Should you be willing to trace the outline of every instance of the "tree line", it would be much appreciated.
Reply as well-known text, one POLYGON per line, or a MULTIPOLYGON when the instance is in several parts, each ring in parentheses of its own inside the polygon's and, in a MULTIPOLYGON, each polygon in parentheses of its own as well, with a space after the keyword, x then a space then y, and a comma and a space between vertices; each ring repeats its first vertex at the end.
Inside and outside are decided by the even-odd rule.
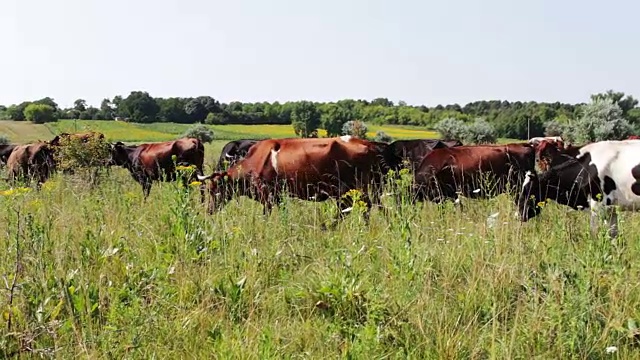
POLYGON ((634 96, 610 90, 606 92, 592 95, 589 103, 572 104, 556 102, 552 103, 530 101, 526 102, 501 100, 475 101, 462 106, 453 104, 430 107, 422 105, 409 105, 402 101, 396 103, 386 98, 378 98, 371 100, 351 99, 322 103, 309 101, 244 103, 240 102, 222 103, 210 96, 188 97, 154 98, 146 91, 133 91, 126 97, 118 95, 112 99, 104 98, 99 107, 90 106, 84 99, 77 99, 71 108, 60 108, 52 98, 48 98, 0 107, 0 119, 41 123, 65 119, 123 120, 140 123, 161 122, 219 124, 291 124, 297 135, 305 137, 317 136, 317 129, 325 129, 330 136, 343 134, 346 128, 363 128, 357 124, 392 125, 410 125, 436 129, 444 135, 475 138, 478 142, 489 141, 493 137, 524 139, 531 137, 565 133, 571 136, 596 137, 608 132, 617 134, 640 131, 640 109, 634 96), (569 130, 576 126, 585 128, 577 132, 569 130), (470 129, 476 129, 474 135, 470 129))

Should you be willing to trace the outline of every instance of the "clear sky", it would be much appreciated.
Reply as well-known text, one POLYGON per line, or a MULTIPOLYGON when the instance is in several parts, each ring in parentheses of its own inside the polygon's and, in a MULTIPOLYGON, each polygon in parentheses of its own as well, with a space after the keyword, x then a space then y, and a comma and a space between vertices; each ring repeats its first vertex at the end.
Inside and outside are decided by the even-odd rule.
POLYGON ((613 89, 640 97, 640 45, 639 0, 528 0, 325 0, 321 1, 289 0, 0 0, 0 105, 51 96, 64 108, 80 97, 97 106, 102 98, 142 89, 157 97, 209 95, 224 102, 237 100, 246 102, 299 100, 328 101, 349 98, 371 99, 381 97, 432 106, 443 104, 495 99, 576 102, 588 101, 589 94, 613 89))

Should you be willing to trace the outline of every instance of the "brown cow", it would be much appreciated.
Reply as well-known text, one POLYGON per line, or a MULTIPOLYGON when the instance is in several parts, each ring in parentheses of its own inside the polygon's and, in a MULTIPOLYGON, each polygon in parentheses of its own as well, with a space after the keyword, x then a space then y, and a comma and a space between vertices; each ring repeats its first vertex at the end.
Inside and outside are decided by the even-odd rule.
POLYGON ((579 151, 582 146, 574 146, 570 144, 565 144, 561 142, 547 141, 542 141, 536 145, 536 162, 539 172, 546 172, 552 167, 556 166, 572 158, 574 158, 578 155, 579 151))
POLYGON ((415 183, 414 188, 416 200, 428 200, 440 202, 450 198, 459 202, 458 193, 472 198, 493 196, 506 191, 509 185, 513 185, 511 190, 518 191, 519 185, 524 179, 526 172, 535 170, 535 153, 533 145, 525 143, 503 145, 463 146, 435 149, 423 159, 415 175, 415 183), (488 180, 495 181, 491 189, 485 188, 488 180))
POLYGON ((38 181, 36 186, 38 187, 48 179, 55 170, 55 164, 52 151, 48 144, 43 142, 16 146, 13 150, 7 161, 8 174, 9 176, 8 180, 13 183, 18 180, 22 180, 28 182, 34 179, 38 181))
POLYGON ((208 186, 210 194, 209 214, 219 209, 235 195, 245 195, 262 203, 265 215, 269 213, 285 191, 292 196, 305 200, 324 201, 332 198, 336 199, 340 210, 331 227, 335 226, 345 213, 349 212, 352 205, 352 198, 342 196, 352 189, 362 190, 361 200, 368 206, 365 215, 367 221, 372 203, 368 196, 370 183, 377 177, 375 172, 382 163, 385 144, 372 142, 348 136, 330 138, 313 138, 301 139, 295 138, 262 140, 253 145, 245 157, 227 170, 203 177, 197 176, 202 181, 212 179, 208 186), (287 187, 283 192, 281 184, 287 187))
MULTIPOLYGON (((198 138, 183 138, 172 141, 142 144, 135 146, 128 146, 120 142, 112 144, 110 165, 116 165, 121 166, 129 170, 133 178, 143 186, 144 199, 148 197, 151 189, 152 181, 176 181, 176 165, 187 164, 196 165, 196 174, 202 175, 204 159, 204 146, 198 138), (177 157, 174 162, 173 156, 177 157)), ((204 186, 200 186, 201 200, 204 203, 204 186)))
POLYGON ((9 144, 3 144, 5 145, 0 145, 0 165, 2 165, 6 164, 9 157, 13 150, 17 145, 9 144))
POLYGON ((100 140, 104 140, 105 136, 101 133, 93 131, 87 131, 89 132, 71 134, 67 133, 62 133, 54 137, 49 143, 53 146, 60 146, 63 141, 70 139, 80 139, 84 143, 88 142, 92 138, 96 138, 100 140))

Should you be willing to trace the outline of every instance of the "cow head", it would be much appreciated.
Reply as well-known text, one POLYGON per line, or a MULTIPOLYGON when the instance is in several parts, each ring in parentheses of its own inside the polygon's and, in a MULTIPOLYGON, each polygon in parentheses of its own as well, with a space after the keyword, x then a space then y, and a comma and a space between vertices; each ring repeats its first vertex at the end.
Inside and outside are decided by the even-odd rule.
POLYGON ((523 223, 540 214, 541 210, 540 203, 542 196, 540 189, 540 185, 538 176, 529 170, 525 176, 521 193, 515 200, 518 208, 518 212, 517 215, 523 223))
POLYGON ((107 163, 108 166, 112 166, 115 165, 119 166, 123 166, 127 165, 130 161, 128 154, 128 147, 124 143, 120 142, 115 142, 117 143, 110 144, 110 158, 107 163))
POLYGON ((227 173, 225 172, 216 172, 207 176, 197 175, 198 180, 204 182, 209 179, 208 189, 210 196, 208 211, 211 214, 224 206, 232 198, 233 194, 232 182, 227 173))

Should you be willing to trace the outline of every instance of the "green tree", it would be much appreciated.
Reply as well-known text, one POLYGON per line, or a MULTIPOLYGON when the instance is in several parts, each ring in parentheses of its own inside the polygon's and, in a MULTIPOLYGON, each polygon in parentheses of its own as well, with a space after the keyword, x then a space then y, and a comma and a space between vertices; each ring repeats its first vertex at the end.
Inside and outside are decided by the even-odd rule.
POLYGON ((328 137, 331 137, 340 135, 342 131, 342 128, 345 123, 354 119, 354 115, 351 109, 334 103, 330 103, 325 106, 321 118, 321 122, 322 128, 326 130, 328 137))
POLYGON ((294 104, 291 111, 291 122, 297 136, 304 137, 311 137, 317 130, 320 124, 321 114, 317 107, 313 102, 307 101, 301 101, 294 104))
POLYGON ((74 101, 74 106, 73 108, 79 112, 84 112, 87 108, 87 104, 85 100, 83 99, 78 99, 74 101))
POLYGON ((25 108, 24 113, 25 120, 40 124, 48 122, 52 122, 57 120, 55 110, 52 106, 43 104, 38 104, 34 103, 30 104, 25 108))
POLYGON ((614 104, 618 105, 622 112, 622 117, 626 116, 629 111, 638 105, 638 100, 634 98, 630 95, 625 96, 624 92, 617 92, 609 89, 606 93, 600 93, 591 95, 592 102, 596 100, 610 100, 614 104))
POLYGON ((452 118, 445 118, 436 124, 435 130, 439 132, 441 136, 444 140, 462 140, 468 138, 468 128, 464 121, 458 119, 452 118))
POLYGON ((129 117, 133 122, 148 123, 156 121, 158 113, 160 109, 155 99, 150 96, 147 92, 139 91, 132 91, 129 96, 121 101, 119 106, 118 111, 121 116, 129 117))
POLYGON ((203 122, 209 113, 219 113, 223 111, 221 106, 219 102, 209 96, 202 96, 189 100, 185 105, 184 110, 191 120, 190 122, 203 122))

